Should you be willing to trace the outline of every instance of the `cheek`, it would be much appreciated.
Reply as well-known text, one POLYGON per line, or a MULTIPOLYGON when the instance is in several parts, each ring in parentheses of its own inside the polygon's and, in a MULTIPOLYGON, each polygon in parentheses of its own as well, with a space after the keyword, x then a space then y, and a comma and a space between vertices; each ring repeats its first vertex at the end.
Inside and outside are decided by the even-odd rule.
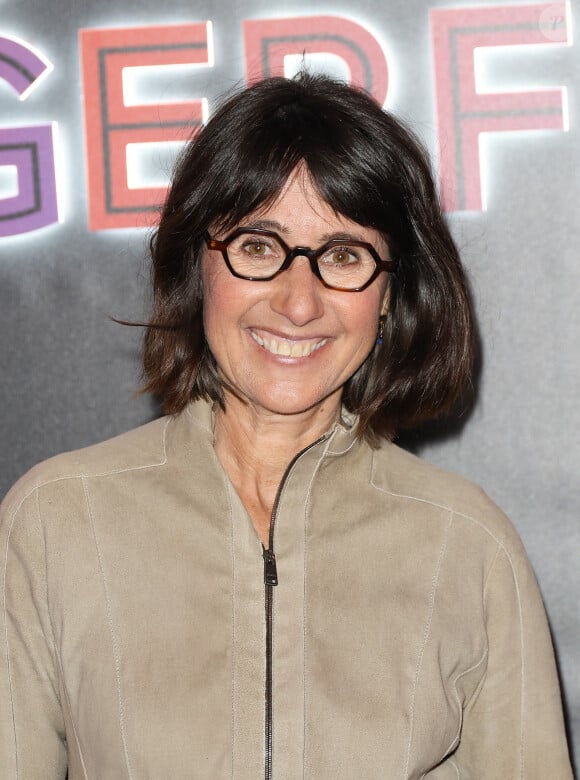
POLYGON ((218 269, 206 262, 203 266, 202 278, 203 282, 203 320, 206 339, 215 358, 219 357, 216 353, 216 348, 219 353, 219 346, 224 340, 223 330, 227 329, 226 316, 231 310, 227 285, 222 282, 221 275, 218 269))
POLYGON ((359 331, 361 336, 368 337, 374 336, 378 328, 379 319, 385 310, 385 301, 386 285, 383 281, 381 285, 373 286, 360 293, 352 293, 359 296, 356 300, 356 304, 351 311, 351 320, 353 324, 359 331))
POLYGON ((236 302, 239 302, 240 296, 236 294, 236 280, 227 270, 212 262, 205 260, 202 267, 203 296, 204 306, 204 322, 218 324, 225 319, 235 308, 236 302))
POLYGON ((232 276, 226 268, 207 263, 204 267, 202 276, 204 305, 203 312, 204 328, 206 339, 216 359, 228 349, 237 349, 240 336, 240 331, 243 327, 245 316, 255 303, 255 298, 258 291, 255 287, 250 287, 251 282, 245 282, 232 276))

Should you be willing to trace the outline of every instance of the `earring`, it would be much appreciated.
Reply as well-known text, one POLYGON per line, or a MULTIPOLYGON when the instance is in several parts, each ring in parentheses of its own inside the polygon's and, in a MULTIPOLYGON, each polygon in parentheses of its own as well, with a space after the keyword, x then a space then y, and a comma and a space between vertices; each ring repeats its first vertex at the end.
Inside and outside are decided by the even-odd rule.
POLYGON ((383 344, 384 332, 386 317, 383 315, 379 317, 378 327, 377 340, 377 345, 380 346, 383 344))

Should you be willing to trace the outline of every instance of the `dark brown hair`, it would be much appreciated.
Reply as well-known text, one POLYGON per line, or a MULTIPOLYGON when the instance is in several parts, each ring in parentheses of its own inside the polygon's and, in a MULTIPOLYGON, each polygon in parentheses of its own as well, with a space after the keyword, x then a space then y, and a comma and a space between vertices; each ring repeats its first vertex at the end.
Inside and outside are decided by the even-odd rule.
POLYGON ((224 230, 239 225, 248 214, 275 201, 292 171, 303 164, 323 199, 339 214, 382 233, 398 266, 390 279, 390 303, 382 340, 344 387, 343 402, 348 410, 360 415, 359 433, 371 442, 445 413, 453 407, 468 382, 472 370, 474 332, 472 308, 464 274, 452 237, 442 216, 426 153, 411 131, 362 91, 326 77, 302 73, 294 79, 270 78, 237 93, 224 104, 186 147, 180 159, 152 242, 154 303, 144 342, 145 390, 160 396, 166 413, 178 413, 193 399, 204 398, 224 405, 224 388, 203 331, 203 294, 200 265, 204 231, 217 225, 224 230))

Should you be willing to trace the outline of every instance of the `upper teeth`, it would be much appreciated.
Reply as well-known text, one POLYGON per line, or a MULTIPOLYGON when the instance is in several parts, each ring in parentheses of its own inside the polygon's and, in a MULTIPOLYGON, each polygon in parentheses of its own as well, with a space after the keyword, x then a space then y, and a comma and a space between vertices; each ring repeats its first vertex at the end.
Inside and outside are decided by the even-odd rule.
POLYGON ((317 341, 290 341, 282 339, 277 339, 271 336, 267 337, 261 337, 252 331, 250 331, 252 338, 260 345, 267 349, 272 354, 291 357, 305 357, 321 347, 327 342, 327 338, 317 341))

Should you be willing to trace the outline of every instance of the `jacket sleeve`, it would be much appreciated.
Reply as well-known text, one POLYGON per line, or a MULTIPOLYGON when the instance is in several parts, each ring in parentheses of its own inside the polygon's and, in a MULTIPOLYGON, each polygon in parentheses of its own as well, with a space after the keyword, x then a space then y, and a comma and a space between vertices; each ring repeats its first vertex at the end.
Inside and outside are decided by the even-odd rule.
POLYGON ((461 741, 453 759, 461 778, 477 780, 571 780, 572 774, 566 741, 560 691, 549 630, 542 601, 534 575, 519 536, 510 528, 506 542, 499 545, 496 556, 485 585, 484 602, 488 647, 487 672, 464 712, 461 741))
POLYGON ((48 610, 44 538, 38 510, 37 490, 27 491, 22 483, 14 488, 0 508, 0 777, 10 780, 65 780, 67 763, 63 719, 59 699, 59 682, 53 636, 48 610))

